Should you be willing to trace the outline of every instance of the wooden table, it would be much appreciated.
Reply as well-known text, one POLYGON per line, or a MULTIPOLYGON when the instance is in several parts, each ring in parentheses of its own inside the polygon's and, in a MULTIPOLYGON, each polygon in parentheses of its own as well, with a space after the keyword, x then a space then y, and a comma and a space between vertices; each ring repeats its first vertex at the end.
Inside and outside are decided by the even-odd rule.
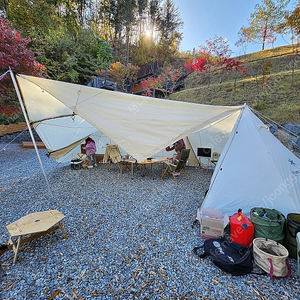
POLYGON ((48 211, 38 212, 29 214, 6 226, 10 236, 8 243, 8 247, 13 249, 14 253, 14 259, 13 263, 17 262, 16 261, 20 245, 30 241, 46 234, 59 228, 61 229, 64 234, 64 238, 68 238, 61 222, 65 217, 63 214, 56 210, 50 210, 48 211), (22 239, 25 235, 30 235, 28 238, 22 239), (16 242, 13 238, 17 238, 16 242))
POLYGON ((168 161, 168 158, 166 157, 157 157, 155 158, 150 158, 143 160, 145 161, 138 162, 139 164, 143 166, 143 171, 144 171, 142 175, 143 176, 145 176, 145 169, 146 165, 150 165, 151 167, 151 174, 153 178, 153 170, 152 165, 156 163, 159 163, 168 161))
POLYGON ((145 176, 145 169, 146 165, 150 165, 151 167, 151 173, 153 178, 153 171, 152 166, 154 163, 158 163, 168 161, 169 159, 165 157, 155 157, 157 158, 146 159, 143 161, 137 162, 136 159, 125 159, 121 161, 122 166, 123 164, 122 171, 122 175, 124 170, 128 165, 132 165, 131 166, 130 170, 131 168, 132 180, 134 176, 134 166, 135 164, 140 165, 143 167, 143 172, 142 176, 145 176))

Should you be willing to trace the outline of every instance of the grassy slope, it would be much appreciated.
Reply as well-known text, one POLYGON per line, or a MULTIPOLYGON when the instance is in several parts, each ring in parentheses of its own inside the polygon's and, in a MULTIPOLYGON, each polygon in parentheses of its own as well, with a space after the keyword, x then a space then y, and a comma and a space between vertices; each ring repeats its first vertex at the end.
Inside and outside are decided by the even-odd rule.
POLYGON ((219 76, 214 76, 209 86, 201 76, 192 73, 185 80, 185 89, 179 92, 173 94, 170 98, 176 100, 180 100, 199 103, 215 105, 240 105, 245 103, 257 110, 269 118, 282 125, 287 123, 296 124, 300 124, 300 53, 297 52, 293 60, 292 49, 291 45, 258 52, 239 57, 243 62, 244 66, 247 70, 248 76, 243 78, 239 77, 235 82, 236 73, 232 72, 219 76), (270 74, 263 78, 263 66, 267 63, 271 63, 270 74), (294 81, 294 86, 291 85, 292 79, 293 61, 295 66, 294 81))

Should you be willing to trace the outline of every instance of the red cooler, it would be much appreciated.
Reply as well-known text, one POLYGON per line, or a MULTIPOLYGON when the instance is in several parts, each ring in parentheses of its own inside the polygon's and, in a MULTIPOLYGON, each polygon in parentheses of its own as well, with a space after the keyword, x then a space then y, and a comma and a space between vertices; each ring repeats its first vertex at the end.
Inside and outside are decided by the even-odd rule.
POLYGON ((242 213, 239 209, 239 212, 234 214, 230 219, 231 229, 231 241, 248 247, 252 247, 253 238, 254 234, 254 227, 250 219, 242 214, 242 213))

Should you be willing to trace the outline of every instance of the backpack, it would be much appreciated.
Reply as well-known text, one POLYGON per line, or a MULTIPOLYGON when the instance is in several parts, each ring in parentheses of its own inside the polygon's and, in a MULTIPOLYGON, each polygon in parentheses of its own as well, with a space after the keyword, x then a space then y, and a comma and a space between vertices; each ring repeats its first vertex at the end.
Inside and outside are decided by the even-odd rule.
POLYGON ((250 248, 227 240, 224 238, 218 238, 214 239, 209 239, 205 240, 203 245, 199 247, 194 247, 193 252, 201 258, 209 257, 216 266, 227 273, 234 275, 245 275, 251 273, 253 269, 253 266, 250 248), (199 252, 203 252, 200 255, 199 252))

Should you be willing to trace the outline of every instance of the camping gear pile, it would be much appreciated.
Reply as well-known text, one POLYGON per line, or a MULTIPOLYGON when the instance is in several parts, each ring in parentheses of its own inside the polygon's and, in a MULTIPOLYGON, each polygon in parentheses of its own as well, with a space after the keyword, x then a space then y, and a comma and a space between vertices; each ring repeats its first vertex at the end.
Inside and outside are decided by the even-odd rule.
POLYGON ((249 218, 243 214, 241 209, 236 213, 229 217, 230 223, 228 227, 230 228, 230 235, 227 239, 224 237, 226 230, 220 230, 216 226, 222 228, 226 226, 226 216, 222 219, 222 211, 204 208, 201 214, 199 209, 197 213, 197 218, 200 222, 200 231, 201 237, 206 238, 203 245, 194 248, 193 252, 201 258, 209 256, 215 265, 224 271, 233 275, 244 275, 253 272, 248 256, 252 255, 254 266, 258 267, 270 276, 271 279, 291 277, 291 269, 288 257, 298 259, 298 277, 300 272, 299 268, 300 244, 300 215, 293 213, 288 214, 287 219, 279 210, 260 207, 255 207, 251 209, 249 218))

